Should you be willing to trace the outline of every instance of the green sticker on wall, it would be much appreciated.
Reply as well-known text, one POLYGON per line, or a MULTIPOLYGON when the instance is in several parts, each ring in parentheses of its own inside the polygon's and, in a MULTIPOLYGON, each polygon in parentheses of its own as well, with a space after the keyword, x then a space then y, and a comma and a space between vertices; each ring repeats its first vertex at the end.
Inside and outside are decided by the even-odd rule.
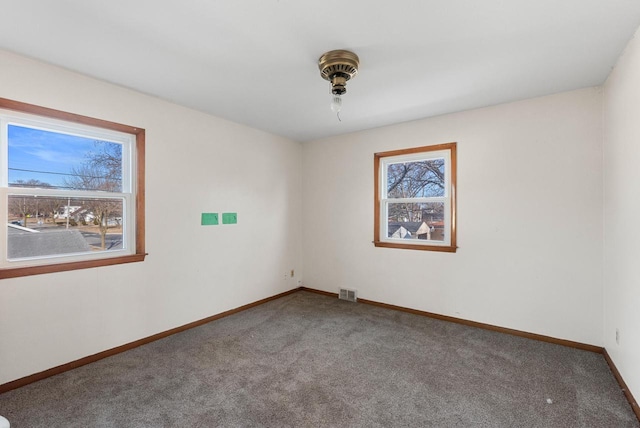
POLYGON ((202 213, 201 216, 201 225, 217 225, 219 224, 218 217, 218 213, 202 213))
POLYGON ((222 223, 225 224, 237 224, 237 213, 223 213, 222 216, 222 223))

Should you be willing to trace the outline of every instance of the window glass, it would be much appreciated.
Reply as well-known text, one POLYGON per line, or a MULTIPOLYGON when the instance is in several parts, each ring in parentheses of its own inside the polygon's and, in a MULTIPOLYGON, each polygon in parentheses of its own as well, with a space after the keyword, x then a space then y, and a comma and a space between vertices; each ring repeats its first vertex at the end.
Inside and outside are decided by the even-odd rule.
POLYGON ((387 198, 406 198, 425 197, 444 196, 445 192, 445 163, 443 158, 438 158, 413 162, 393 163, 387 165, 387 198))
POLYGON ((122 144, 46 130, 8 124, 8 186, 17 187, 94 190, 99 191, 118 192, 122 191, 122 144))
POLYGON ((444 241, 445 237, 444 224, 445 226, 445 206, 444 202, 433 202, 429 203, 388 203, 388 210, 387 237, 391 238, 406 239, 414 239, 444 241))
POLYGON ((8 200, 8 215, 7 256, 9 260, 63 254, 73 254, 120 250, 124 249, 123 234, 123 199, 111 198, 42 197, 31 195, 9 195, 8 200))
POLYGON ((38 127, 8 122, 7 127, 7 140, 8 164, 7 171, 9 192, 7 196, 7 261, 29 258, 91 254, 124 250, 129 248, 122 231, 131 220, 130 212, 125 211, 130 194, 123 187, 125 177, 123 165, 124 142, 115 142, 95 137, 93 130, 77 128, 76 133, 59 131, 60 125, 51 122, 49 130, 44 128, 47 124, 43 123, 38 127))

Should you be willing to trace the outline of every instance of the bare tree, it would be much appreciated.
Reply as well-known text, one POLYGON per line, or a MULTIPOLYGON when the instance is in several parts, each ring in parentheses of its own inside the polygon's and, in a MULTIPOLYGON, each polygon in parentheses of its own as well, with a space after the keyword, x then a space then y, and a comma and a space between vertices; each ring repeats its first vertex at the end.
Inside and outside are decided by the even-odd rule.
MULTIPOLYGON (((121 180, 122 174, 122 150, 119 144, 97 141, 95 144, 96 150, 87 154, 87 159, 82 165, 72 168, 70 177, 64 180, 66 186, 71 189, 110 193, 122 191, 122 184, 121 180)), ((108 231, 110 218, 122 214, 122 201, 104 198, 83 199, 82 208, 86 211, 91 212, 94 217, 94 222, 99 228, 101 239, 101 249, 106 249, 106 235, 108 231)))
POLYGON ((68 199, 50 197, 48 198, 42 198, 41 206, 45 213, 53 218, 55 218, 58 213, 62 207, 66 205, 68 199))
MULTIPOLYGON (((45 207, 39 206, 40 200, 33 196, 9 196, 9 214, 23 219, 22 226, 27 227, 29 216, 38 216, 40 209, 45 207)), ((35 179, 31 179, 29 180, 17 180, 9 185, 13 187, 34 188, 51 188, 52 186, 48 183, 35 179)))
POLYGON ((87 154, 87 160, 86 164, 99 171, 110 181, 110 186, 114 189, 109 191, 121 192, 122 188, 122 148, 119 144, 97 141, 94 145, 96 150, 87 154))
MULTIPOLYGON (((424 161, 389 164, 387 171, 387 194, 389 198, 409 198, 443 196, 445 182, 444 159, 430 159, 424 161)), ((422 221, 423 204, 409 203, 391 203, 389 207, 389 217, 397 221, 422 221)))

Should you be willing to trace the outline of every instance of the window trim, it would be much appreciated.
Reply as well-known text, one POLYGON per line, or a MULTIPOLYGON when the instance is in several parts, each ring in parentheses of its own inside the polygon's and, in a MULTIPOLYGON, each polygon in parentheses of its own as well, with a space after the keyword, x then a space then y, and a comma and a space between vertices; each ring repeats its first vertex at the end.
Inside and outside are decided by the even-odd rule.
POLYGON ((0 98, 0 109, 9 110, 98 128, 125 133, 133 135, 136 153, 135 160, 135 172, 131 179, 135 180, 136 193, 135 198, 135 215, 134 219, 135 235, 135 246, 134 253, 122 256, 98 258, 75 261, 6 268, 0 268, 0 279, 67 271, 127 263, 144 261, 146 255, 145 248, 145 129, 80 115, 3 98, 0 98))
POLYGON ((381 152, 374 154, 374 237, 373 244, 377 247, 445 252, 456 252, 457 248, 456 219, 456 201, 457 153, 457 144, 454 142, 441 144, 381 152), (450 151, 450 195, 449 199, 450 203, 450 228, 449 232, 451 237, 449 245, 436 245, 401 243, 385 241, 381 240, 381 195, 382 187, 381 178, 382 176, 380 166, 384 158, 433 152, 437 151, 450 151))

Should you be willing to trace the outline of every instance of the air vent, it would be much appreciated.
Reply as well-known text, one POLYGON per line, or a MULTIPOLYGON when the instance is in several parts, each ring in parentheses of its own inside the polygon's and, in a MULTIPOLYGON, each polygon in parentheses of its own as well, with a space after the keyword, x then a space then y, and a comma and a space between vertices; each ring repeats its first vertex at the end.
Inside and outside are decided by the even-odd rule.
POLYGON ((357 291, 352 289, 349 289, 341 288, 339 292, 339 299, 354 302, 358 301, 357 300, 357 291))

